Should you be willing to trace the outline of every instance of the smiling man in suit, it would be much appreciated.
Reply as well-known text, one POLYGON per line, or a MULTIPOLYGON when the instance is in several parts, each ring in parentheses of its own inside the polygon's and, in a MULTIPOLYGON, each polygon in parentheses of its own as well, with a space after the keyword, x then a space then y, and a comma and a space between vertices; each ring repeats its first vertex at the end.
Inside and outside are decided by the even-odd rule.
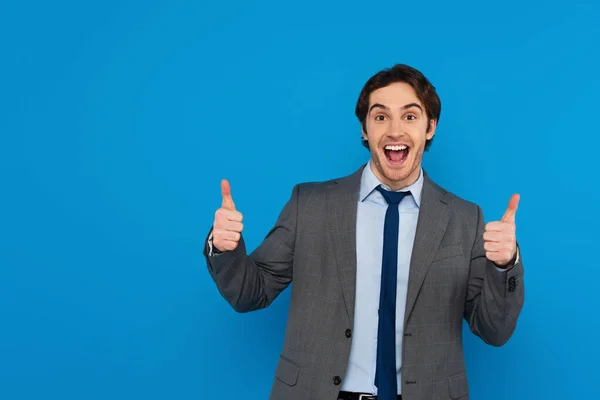
POLYGON ((271 392, 270 400, 393 400, 468 399, 469 394, 462 342, 462 323, 465 319, 472 332, 490 345, 501 346, 513 335, 524 301, 523 266, 516 239, 515 215, 520 197, 513 195, 501 220, 485 224, 481 207, 451 193, 435 183, 421 166, 422 156, 431 144, 440 115, 441 103, 435 89, 422 73, 408 65, 397 65, 379 72, 367 81, 358 98, 356 113, 362 127, 363 143, 371 152, 370 161, 348 176, 324 182, 297 184, 273 228, 259 246, 248 255, 242 235, 242 215, 235 207, 228 181, 222 180, 222 207, 218 209, 204 249, 209 271, 223 297, 240 313, 267 307, 293 281, 291 300, 284 343, 271 392))

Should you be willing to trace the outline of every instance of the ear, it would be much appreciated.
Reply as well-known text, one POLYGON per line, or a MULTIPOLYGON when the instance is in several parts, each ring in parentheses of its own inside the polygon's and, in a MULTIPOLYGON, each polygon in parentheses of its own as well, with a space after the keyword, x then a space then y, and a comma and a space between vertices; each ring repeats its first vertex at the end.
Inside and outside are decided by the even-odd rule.
POLYGON ((437 120, 433 119, 430 119, 429 122, 429 129, 426 133, 426 138, 427 140, 431 140, 433 137, 435 133, 437 125, 437 120))
POLYGON ((362 123, 361 124, 361 129, 362 137, 366 140, 368 140, 368 137, 365 129, 366 121, 362 123))

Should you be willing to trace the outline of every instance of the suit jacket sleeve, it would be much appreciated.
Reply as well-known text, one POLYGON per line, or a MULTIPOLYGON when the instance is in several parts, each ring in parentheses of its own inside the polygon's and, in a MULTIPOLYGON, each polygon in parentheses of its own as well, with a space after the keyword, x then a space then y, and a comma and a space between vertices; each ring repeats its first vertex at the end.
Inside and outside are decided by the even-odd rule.
POLYGON ((471 331, 488 344, 496 346, 501 346, 509 340, 515 330, 518 318, 522 309, 524 301, 524 288, 523 277, 524 273, 521 254, 513 267, 506 270, 498 269, 495 264, 487 259, 485 254, 483 234, 485 230, 484 218, 481 208, 477 207, 478 214, 477 229, 474 245, 472 249, 470 273, 469 277, 467 297, 465 305, 464 316, 469 325, 471 331))
POLYGON ((293 190, 290 198, 279 215, 275 224, 270 230, 261 244, 248 256, 243 235, 235 250, 213 255, 210 254, 208 242, 212 227, 205 242, 203 251, 207 264, 209 273, 215 282, 220 293, 237 312, 249 312, 267 307, 292 281, 292 274, 295 245, 298 203, 298 184, 293 190))

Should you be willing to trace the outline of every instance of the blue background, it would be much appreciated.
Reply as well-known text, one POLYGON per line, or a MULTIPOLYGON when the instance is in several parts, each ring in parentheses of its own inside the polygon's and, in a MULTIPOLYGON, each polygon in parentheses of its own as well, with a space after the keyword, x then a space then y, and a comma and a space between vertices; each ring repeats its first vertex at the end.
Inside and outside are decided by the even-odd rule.
POLYGON ((598 139, 600 5, 589 2, 502 1, 493 3, 469 2, 230 2, 121 0, 117 1, 2 2, 0 13, 0 399, 183 399, 222 398, 267 399, 283 338, 289 290, 267 310, 241 315, 234 312, 219 295, 208 274, 200 249, 220 202, 220 178, 229 178, 237 208, 244 213, 248 247, 256 247, 273 223, 296 182, 330 179, 351 173, 368 159, 353 112, 360 88, 373 73, 400 61, 422 70, 438 89, 444 106, 436 138, 423 166, 444 187, 482 206, 487 220, 501 218, 512 192, 522 194, 516 221, 526 269, 526 303, 515 337, 503 348, 491 348, 464 330, 472 399, 597 399, 600 316, 598 294, 598 139))

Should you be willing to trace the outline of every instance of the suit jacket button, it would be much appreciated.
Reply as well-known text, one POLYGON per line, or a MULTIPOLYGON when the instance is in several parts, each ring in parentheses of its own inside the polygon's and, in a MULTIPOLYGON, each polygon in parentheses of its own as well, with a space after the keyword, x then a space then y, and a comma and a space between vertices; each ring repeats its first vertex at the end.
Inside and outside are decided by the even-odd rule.
POLYGON ((352 336, 352 330, 350 329, 346 329, 345 334, 346 337, 349 338, 352 336))
POLYGON ((339 376, 335 376, 333 379, 333 383, 336 385, 340 385, 341 381, 341 378, 339 376))
POLYGON ((513 276, 514 277, 510 277, 508 281, 509 286, 508 290, 510 291, 508 292, 514 292, 516 288, 517 283, 515 277, 513 276))

